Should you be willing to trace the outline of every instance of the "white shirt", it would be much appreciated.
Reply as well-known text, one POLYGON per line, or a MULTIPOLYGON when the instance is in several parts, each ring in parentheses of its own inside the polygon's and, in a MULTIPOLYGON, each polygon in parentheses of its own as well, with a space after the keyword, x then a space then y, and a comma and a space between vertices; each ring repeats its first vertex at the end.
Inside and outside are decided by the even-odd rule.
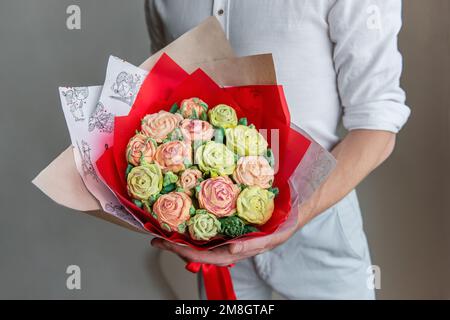
POLYGON ((274 57, 278 82, 283 85, 291 113, 292 121, 307 132, 325 148, 330 149, 338 142, 337 128, 341 118, 346 129, 368 129, 398 132, 407 120, 411 110, 405 105, 405 95, 399 84, 402 68, 402 59, 397 47, 397 36, 401 26, 401 0, 149 0, 148 18, 152 47, 155 51, 178 37, 201 22, 210 15, 216 15, 238 56, 272 52, 274 57))

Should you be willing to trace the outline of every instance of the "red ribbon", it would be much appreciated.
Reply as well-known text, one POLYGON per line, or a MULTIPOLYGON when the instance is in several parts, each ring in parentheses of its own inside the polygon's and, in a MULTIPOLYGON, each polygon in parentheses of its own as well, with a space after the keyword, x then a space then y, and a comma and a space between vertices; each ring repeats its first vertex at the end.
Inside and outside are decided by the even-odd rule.
POLYGON ((186 266, 187 270, 194 273, 202 272, 206 294, 208 300, 236 300, 236 296, 234 290, 229 268, 234 266, 233 265, 222 267, 214 265, 195 262, 189 262, 186 266))

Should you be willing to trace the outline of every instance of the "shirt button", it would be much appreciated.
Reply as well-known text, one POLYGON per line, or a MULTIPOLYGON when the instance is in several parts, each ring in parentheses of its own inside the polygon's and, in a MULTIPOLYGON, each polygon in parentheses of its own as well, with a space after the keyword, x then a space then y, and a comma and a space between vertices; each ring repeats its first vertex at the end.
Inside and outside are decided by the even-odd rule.
POLYGON ((223 9, 219 9, 217 12, 218 15, 221 16, 224 14, 224 10, 223 9))

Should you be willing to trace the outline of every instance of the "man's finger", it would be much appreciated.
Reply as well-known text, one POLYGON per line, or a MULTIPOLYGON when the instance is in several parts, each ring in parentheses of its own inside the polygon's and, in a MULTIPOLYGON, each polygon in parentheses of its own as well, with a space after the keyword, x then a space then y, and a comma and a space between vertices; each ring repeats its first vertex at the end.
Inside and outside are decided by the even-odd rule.
POLYGON ((154 239, 151 244, 159 248, 171 251, 185 258, 190 261, 210 264, 223 265, 227 265, 233 262, 232 257, 226 248, 218 248, 213 250, 207 251, 201 251, 190 248, 191 247, 177 245, 161 239, 154 239))
POLYGON ((239 254, 246 254, 252 252, 256 252, 265 251, 274 240, 276 236, 268 235, 269 236, 260 237, 248 240, 232 243, 229 248, 230 253, 234 255, 239 254))

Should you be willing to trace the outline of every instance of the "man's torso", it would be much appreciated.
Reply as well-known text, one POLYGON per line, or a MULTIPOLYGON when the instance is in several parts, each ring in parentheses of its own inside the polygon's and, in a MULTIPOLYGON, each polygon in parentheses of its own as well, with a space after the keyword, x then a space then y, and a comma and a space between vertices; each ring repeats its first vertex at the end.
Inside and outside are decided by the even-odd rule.
POLYGON ((338 140, 336 129, 341 117, 341 109, 336 81, 336 73, 333 61, 333 44, 330 39, 327 18, 332 0, 247 0, 243 1, 221 0, 154 0, 155 9, 161 18, 166 41, 170 42, 198 24, 210 15, 216 15, 238 56, 266 53, 272 53, 275 61, 278 82, 283 85, 291 113, 292 121, 303 129, 326 148, 331 149, 338 140))

